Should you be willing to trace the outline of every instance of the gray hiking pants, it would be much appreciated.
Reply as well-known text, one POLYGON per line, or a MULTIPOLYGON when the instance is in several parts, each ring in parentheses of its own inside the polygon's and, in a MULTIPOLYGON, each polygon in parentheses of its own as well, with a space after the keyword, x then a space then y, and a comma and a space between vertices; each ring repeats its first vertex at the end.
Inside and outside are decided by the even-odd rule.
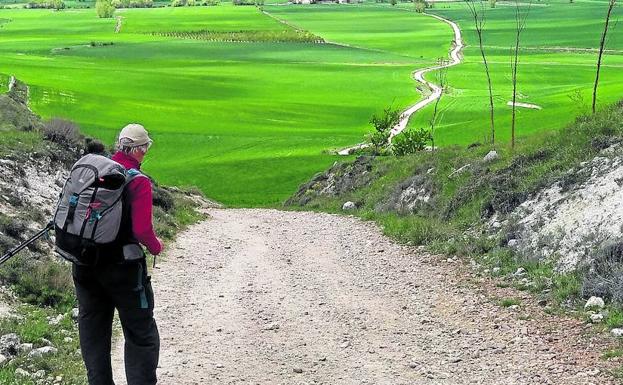
POLYGON ((128 385, 153 385, 157 383, 156 372, 159 355, 159 334, 153 315, 154 301, 152 288, 144 260, 132 263, 93 266, 73 266, 73 275, 79 306, 79 328, 81 351, 87 369, 89 385, 114 385, 111 363, 111 341, 114 310, 117 309, 122 326, 125 339, 125 370, 128 385))

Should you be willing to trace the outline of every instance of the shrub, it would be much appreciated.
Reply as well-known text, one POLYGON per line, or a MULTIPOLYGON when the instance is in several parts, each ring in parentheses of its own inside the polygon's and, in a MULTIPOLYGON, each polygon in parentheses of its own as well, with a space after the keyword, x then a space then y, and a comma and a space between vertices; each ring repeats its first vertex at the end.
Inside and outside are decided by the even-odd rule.
POLYGON ((44 123, 43 129, 43 135, 45 139, 65 146, 72 147, 78 145, 81 139, 80 131, 78 125, 70 121, 58 118, 54 118, 44 123))
POLYGON ((367 140, 373 146, 376 153, 380 153, 388 146, 392 128, 399 123, 401 117, 401 113, 399 110, 389 107, 385 109, 381 115, 373 115, 370 121, 374 128, 374 131, 367 136, 367 140))
POLYGON ((115 7, 111 4, 111 0, 97 0, 96 5, 96 11, 99 18, 112 18, 114 14, 115 10, 115 7))
POLYGON ((587 270, 582 283, 582 296, 586 298, 592 296, 597 296, 611 300, 619 305, 623 304, 623 242, 615 242, 605 246, 597 253, 591 265, 587 270))
POLYGON ((85 149, 85 153, 88 154, 104 154, 106 153, 106 149, 104 144, 98 140, 90 138, 87 138, 85 141, 86 148, 85 149))
POLYGON ((0 218, 0 232, 8 236, 18 240, 23 239, 24 236, 28 229, 25 223, 18 219, 2 215, 0 218))
POLYGON ((393 139, 392 148, 392 152, 396 155, 401 156, 415 153, 424 150, 428 142, 432 140, 431 132, 422 128, 417 129, 405 130, 393 139))
POLYGON ((159 186, 154 186, 153 192, 153 196, 152 201, 153 201, 153 205, 162 208, 166 212, 172 211, 175 205, 174 199, 172 195, 168 191, 163 188, 159 186))
POLYGON ((0 270, 0 279, 5 283, 10 284, 17 295, 24 299, 28 303, 41 306, 49 306, 67 310, 74 306, 75 302, 73 288, 73 284, 69 267, 58 263, 47 258, 40 260, 34 260, 32 254, 23 253, 4 264, 0 270))
POLYGON ((259 6, 264 4, 264 0, 232 0, 233 5, 239 6, 252 5, 250 6, 256 5, 254 6, 259 6))
POLYGON ((25 7, 31 9, 54 9, 58 10, 66 8, 65 7, 65 3, 61 0, 40 0, 38 1, 31 1, 27 3, 25 7))

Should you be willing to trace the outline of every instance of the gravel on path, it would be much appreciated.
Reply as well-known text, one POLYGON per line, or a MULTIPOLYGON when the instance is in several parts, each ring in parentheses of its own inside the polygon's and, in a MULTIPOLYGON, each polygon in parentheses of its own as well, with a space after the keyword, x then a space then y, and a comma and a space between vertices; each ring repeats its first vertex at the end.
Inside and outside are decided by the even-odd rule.
MULTIPOLYGON (((419 248, 398 245, 383 235, 375 224, 350 217, 316 213, 253 209, 209 210, 211 218, 182 233, 154 274, 156 313, 162 340, 159 383, 164 385, 205 384, 448 384, 614 384, 604 372, 599 356, 605 347, 578 321, 526 310, 503 308, 490 299, 495 286, 477 280, 463 263, 428 254, 419 248)), ((117 342, 114 354, 114 365, 118 380, 122 377, 122 341, 117 342)))

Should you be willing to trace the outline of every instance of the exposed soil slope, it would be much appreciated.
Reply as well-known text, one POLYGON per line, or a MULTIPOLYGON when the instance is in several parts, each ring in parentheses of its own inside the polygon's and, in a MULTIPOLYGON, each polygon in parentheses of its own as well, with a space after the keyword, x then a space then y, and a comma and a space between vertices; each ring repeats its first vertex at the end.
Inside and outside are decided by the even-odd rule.
MULTIPOLYGON (((427 254, 416 248, 396 245, 382 235, 377 227, 354 218, 324 214, 267 210, 209 210, 212 218, 193 227, 181 235, 155 273, 156 313, 162 339, 160 383, 164 385, 183 384, 581 384, 609 384, 598 357, 604 346, 594 337, 586 336, 581 322, 546 315, 535 306, 522 307, 530 301, 527 296, 516 310, 499 307, 489 296, 515 295, 486 282, 476 284, 463 264, 427 254)), ((115 370, 122 374, 122 342, 115 351, 115 370)))

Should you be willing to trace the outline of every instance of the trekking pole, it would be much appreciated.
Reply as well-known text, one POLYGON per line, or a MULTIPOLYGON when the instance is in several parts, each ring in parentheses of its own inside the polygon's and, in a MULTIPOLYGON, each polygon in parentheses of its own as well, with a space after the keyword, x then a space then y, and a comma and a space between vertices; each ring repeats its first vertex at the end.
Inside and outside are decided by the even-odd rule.
POLYGON ((54 226, 54 222, 49 222, 46 227, 38 232, 30 238, 6 253, 0 257, 0 266, 14 256, 22 250, 30 245, 43 236, 47 234, 49 230, 51 230, 54 226))

